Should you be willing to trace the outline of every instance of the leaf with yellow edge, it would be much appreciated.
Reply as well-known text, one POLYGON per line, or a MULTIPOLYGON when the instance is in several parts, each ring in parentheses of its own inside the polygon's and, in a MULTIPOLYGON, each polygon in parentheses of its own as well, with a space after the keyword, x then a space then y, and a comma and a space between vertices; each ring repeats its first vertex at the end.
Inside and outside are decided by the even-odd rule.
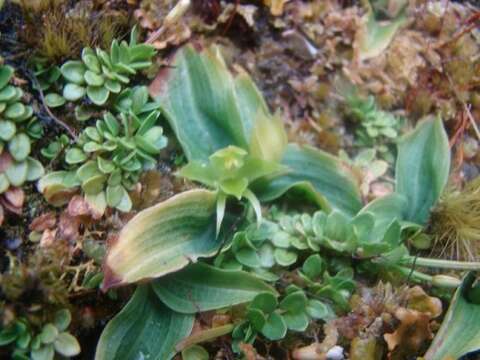
POLYGON ((196 189, 179 194, 157 205, 142 211, 138 214, 122 229, 117 240, 109 247, 104 265, 105 277, 103 285, 104 289, 145 279, 155 278, 181 269, 191 262, 195 262, 198 258, 213 256, 218 250, 222 242, 216 235, 216 193, 211 191, 196 189))

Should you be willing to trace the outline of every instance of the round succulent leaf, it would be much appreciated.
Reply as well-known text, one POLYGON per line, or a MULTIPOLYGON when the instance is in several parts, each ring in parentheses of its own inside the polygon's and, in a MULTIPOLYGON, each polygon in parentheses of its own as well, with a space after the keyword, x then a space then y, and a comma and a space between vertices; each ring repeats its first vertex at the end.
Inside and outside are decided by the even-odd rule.
POLYGON ((54 316, 54 324, 58 331, 64 331, 67 329, 71 322, 72 317, 70 311, 66 309, 62 309, 58 311, 57 311, 54 316))
POLYGON ((78 355, 80 352, 80 346, 76 338, 67 332, 63 332, 59 334, 54 343, 54 345, 56 352, 66 357, 70 357, 78 355))
POLYGON ((88 86, 87 89, 87 94, 90 100, 95 104, 99 106, 100 106, 104 105, 107 101, 109 97, 110 92, 109 91, 106 87, 102 86, 88 86))
POLYGON ((45 102, 48 107, 54 108, 62 106, 66 103, 66 99, 62 96, 60 94, 54 93, 50 93, 45 96, 45 102))
POLYGON ((97 152, 98 151, 102 149, 102 146, 99 144, 93 141, 90 141, 86 143, 85 144, 83 147, 83 151, 87 153, 97 152))
POLYGON ((266 293, 261 293, 256 296, 255 297, 249 305, 249 309, 257 309, 262 311, 263 313, 268 314, 272 313, 277 307, 278 303, 277 297, 271 293, 270 293, 264 292, 266 293))
POLYGON ((49 345, 42 346, 39 348, 35 350, 31 351, 30 355, 32 360, 53 360, 55 351, 54 346, 51 344, 47 344, 49 345))
POLYGON ((233 252, 236 260, 242 264, 249 267, 256 268, 261 266, 261 262, 259 256, 255 247, 247 238, 244 233, 237 233, 234 237, 232 247, 233 252))
POLYGON ((74 111, 75 117, 77 121, 85 121, 90 119, 93 115, 95 113, 95 109, 89 106, 85 105, 77 105, 74 111))
POLYGON ((63 90, 63 96, 66 100, 71 101, 76 101, 84 97, 86 92, 85 88, 77 84, 73 83, 70 83, 66 84, 63 90))
POLYGON ((312 255, 307 258, 302 266, 302 270, 305 275, 310 279, 313 281, 314 280, 322 276, 324 272, 326 269, 326 265, 323 259, 317 254, 313 254, 315 255, 312 255))
POLYGON ((15 135, 16 131, 16 126, 14 122, 6 120, 0 120, 0 140, 7 141, 11 140, 14 135, 15 135))
POLYGON ((260 331, 264 326, 266 322, 267 318, 265 314, 259 309, 253 308, 252 308, 247 311, 247 318, 248 320, 255 330, 260 331))
POLYGON ((161 150, 167 146, 167 138, 163 134, 163 128, 159 126, 155 126, 148 130, 143 136, 139 136, 136 140, 140 140, 138 144, 139 144, 142 149, 152 154, 158 154, 161 150))
POLYGON ((105 159, 99 156, 97 159, 98 167, 98 168, 102 173, 107 174, 112 173, 115 169, 116 168, 114 163, 112 161, 108 160, 105 159))
POLYGON ((76 172, 76 174, 79 180, 83 182, 94 176, 101 175, 101 173, 96 162, 93 160, 91 160, 80 166, 76 172))
POLYGON ((281 266, 287 267, 293 264, 297 261, 297 254, 294 252, 283 249, 275 249, 274 252, 274 257, 276 262, 281 266))
POLYGON ((260 259, 261 266, 265 268, 269 268, 275 265, 274 253, 274 249, 272 245, 268 243, 264 243, 260 248, 258 252, 258 255, 260 259))
POLYGON ((116 94, 120 93, 120 92, 122 88, 121 83, 117 81, 111 79, 107 79, 105 82, 104 86, 111 92, 116 94))
POLYGON ((312 299, 308 301, 308 303, 306 309, 307 314, 312 318, 327 321, 335 318, 336 317, 335 313, 332 308, 328 305, 318 300, 312 299))
MULTIPOLYGON (((2 173, 0 173, 0 194, 1 194, 6 191, 10 187, 10 183, 6 175, 2 173)), ((1 340, 0 343, 1 345, 1 340)))
POLYGON ((128 212, 131 211, 132 207, 132 202, 130 197, 127 191, 122 186, 123 192, 123 194, 119 204, 116 205, 116 208, 120 211, 124 212, 128 212))
POLYGON ((84 65, 81 61, 68 61, 61 66, 60 70, 64 78, 69 82, 79 85, 81 85, 85 83, 84 75, 86 71, 86 67, 84 65))
POLYGON ((124 194, 124 190, 123 186, 119 185, 114 186, 108 185, 106 189, 106 198, 107 204, 108 206, 113 208, 117 206, 120 202, 121 201, 124 194))
POLYGON ((26 181, 33 181, 37 180, 43 176, 45 172, 43 165, 37 160, 31 157, 27 157, 26 161, 28 168, 26 181))
POLYGON ((24 350, 27 349, 30 343, 31 339, 32 338, 30 333, 28 332, 24 332, 20 334, 20 335, 17 339, 15 344, 16 346, 17 347, 24 350))
POLYGON ((89 195, 94 195, 99 193, 103 190, 105 181, 106 181, 106 176, 104 175, 98 175, 91 177, 86 180, 82 182, 82 188, 85 193, 89 195))
POLYGON ((17 91, 15 87, 11 85, 8 85, 0 90, 0 102, 5 102, 3 103, 9 102, 17 95, 17 91))
POLYGON ((0 89, 1 89, 7 85, 12 77, 14 73, 14 69, 11 66, 3 65, 1 66, 0 67, 0 89))
POLYGON ((210 357, 208 351, 200 345, 194 345, 187 348, 181 352, 182 358, 182 360, 209 360, 210 357))
POLYGON ((58 335, 58 330, 53 324, 49 323, 45 325, 44 325, 40 334, 40 338, 42 343, 45 344, 49 344, 54 342, 58 335))
POLYGON ((88 159, 88 156, 80 149, 75 147, 67 150, 65 156, 65 161, 69 164, 77 164, 82 163, 88 159))
POLYGON ((7 119, 17 120, 23 116, 27 113, 27 109, 25 105, 19 102, 16 102, 8 106, 4 114, 7 119))
POLYGON ((268 318, 264 326, 260 332, 268 339, 273 341, 281 339, 285 337, 287 331, 287 327, 283 316, 275 312, 268 317, 268 318))
POLYGON ((90 126, 84 129, 84 133, 92 140, 96 142, 100 142, 102 141, 102 137, 96 127, 90 126))
POLYGON ((120 185, 122 180, 122 174, 120 169, 115 169, 111 174, 109 177, 108 182, 109 185, 114 186, 120 185))
POLYGON ((108 129, 111 133, 114 136, 118 136, 120 132, 120 125, 118 121, 110 112, 106 112, 104 115, 104 122, 108 129))
POLYGON ((85 47, 82 52, 82 60, 86 67, 91 71, 98 73, 101 71, 100 63, 96 56, 94 52, 91 48, 85 47))
POLYGON ((87 84, 94 87, 101 86, 104 84, 104 80, 103 76, 95 73, 95 72, 88 70, 85 73, 84 77, 87 84))
POLYGON ((21 161, 25 160, 30 153, 31 149, 31 143, 29 137, 23 133, 19 133, 14 136, 8 143, 8 148, 9 152, 16 161, 21 161))
POLYGON ((282 316, 289 330, 301 332, 305 331, 308 326, 309 322, 309 320, 308 316, 305 312, 301 311, 299 312, 289 312, 282 314, 282 316))
POLYGON ((273 244, 277 247, 282 248, 289 248, 291 245, 291 241, 293 237, 291 235, 284 231, 279 231, 275 232, 271 240, 273 244))
POLYGON ((28 172, 28 166, 26 161, 21 161, 23 162, 15 162, 9 166, 9 168, 5 171, 5 175, 6 175, 8 180, 12 186, 20 186, 26 181, 28 172))
POLYGON ((30 106, 25 106, 25 112, 20 116, 14 119, 14 121, 18 123, 21 122, 22 122, 31 118, 33 114, 33 108, 30 106))
POLYGON ((307 298, 304 292, 302 291, 297 291, 295 292, 290 294, 285 297, 280 303, 279 307, 283 310, 291 312, 299 312, 304 311, 307 304, 307 298))

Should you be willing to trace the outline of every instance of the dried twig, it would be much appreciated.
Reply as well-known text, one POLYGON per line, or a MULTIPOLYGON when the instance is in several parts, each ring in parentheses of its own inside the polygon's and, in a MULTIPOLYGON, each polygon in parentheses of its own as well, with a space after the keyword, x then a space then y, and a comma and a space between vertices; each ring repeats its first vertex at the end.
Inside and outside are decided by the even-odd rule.
POLYGON ((45 97, 43 92, 36 77, 32 73, 31 78, 34 83, 34 86, 38 91, 44 108, 47 113, 52 119, 57 124, 65 129, 73 140, 77 142, 78 138, 75 132, 71 127, 61 120, 56 117, 52 112, 49 107, 46 103, 45 97))
POLYGON ((165 18, 163 25, 148 38, 145 43, 150 44, 154 43, 166 30, 168 27, 179 20, 189 8, 191 4, 191 0, 180 0, 175 6, 168 14, 165 18))

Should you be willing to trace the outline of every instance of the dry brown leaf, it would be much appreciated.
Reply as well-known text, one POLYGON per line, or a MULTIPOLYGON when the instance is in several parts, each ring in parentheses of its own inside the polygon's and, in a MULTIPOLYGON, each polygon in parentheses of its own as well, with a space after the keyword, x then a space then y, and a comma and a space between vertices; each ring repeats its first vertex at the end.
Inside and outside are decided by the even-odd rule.
POLYGON ((270 8, 270 11, 273 16, 279 16, 283 14, 285 4, 290 0, 264 0, 264 4, 270 8))
POLYGON ((436 318, 442 314, 442 303, 440 299, 427 295, 423 289, 419 286, 415 286, 408 290, 407 299, 409 309, 415 310, 428 315, 432 318, 436 318))
POLYGON ((389 334, 384 334, 384 338, 387 343, 389 351, 393 351, 398 347, 404 353, 416 353, 426 341, 431 340, 433 336, 430 326, 430 316, 415 310, 407 309, 402 307, 397 309, 394 316, 400 321, 400 324, 394 332, 389 334))
POLYGON ((56 224, 56 216, 54 212, 48 212, 46 213, 34 218, 29 227, 30 230, 33 231, 42 232, 47 229, 52 229, 56 224))
POLYGON ((0 173, 2 173, 6 171, 8 169, 12 162, 13 161, 11 155, 6 151, 4 151, 0 153, 0 173))
POLYGON ((53 245, 54 244, 57 230, 55 228, 54 230, 46 229, 43 233, 41 238, 40 241, 40 246, 43 247, 49 247, 53 245))
POLYGON ((80 222, 78 218, 70 216, 67 212, 63 212, 60 216, 58 227, 59 237, 70 242, 74 242, 78 238, 79 234, 79 230, 80 222))
POLYGON ((10 203, 13 207, 22 209, 25 199, 25 195, 22 189, 14 187, 10 187, 7 191, 3 193, 4 199, 10 203))

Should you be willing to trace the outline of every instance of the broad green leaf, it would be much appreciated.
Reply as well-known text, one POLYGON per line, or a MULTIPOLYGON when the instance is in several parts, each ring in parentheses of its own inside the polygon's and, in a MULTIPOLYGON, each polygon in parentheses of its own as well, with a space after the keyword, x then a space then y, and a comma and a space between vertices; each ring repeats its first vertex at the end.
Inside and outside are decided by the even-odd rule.
POLYGON ((151 87, 151 95, 162 104, 162 110, 174 131, 188 159, 193 160, 207 161, 209 156, 217 150, 233 145, 243 148, 248 149, 257 115, 262 116, 269 116, 267 108, 261 94, 247 75, 243 73, 234 78, 227 68, 218 48, 205 49, 198 51, 189 45, 179 50, 175 56, 172 67, 159 74, 151 87))
POLYGON ((104 288, 108 288, 145 279, 158 277, 183 268, 190 262, 194 262, 200 257, 206 257, 213 256, 221 245, 221 240, 216 238, 215 233, 216 197, 215 193, 204 190, 192 190, 177 195, 157 205, 140 212, 120 232, 118 240, 109 249, 105 261, 105 275, 104 288))
POLYGON ((177 313, 171 310, 162 303, 148 286, 139 286, 128 303, 107 325, 103 331, 97 346, 95 360, 137 360, 141 359, 160 360, 169 360, 174 356, 176 344, 189 335, 193 326, 194 316, 177 313))
POLYGON ((228 270, 222 270, 203 263, 192 264, 180 271, 161 278, 155 281, 152 286, 154 291, 165 304, 175 311, 182 313, 194 313, 223 308, 251 301, 258 294, 264 292, 269 292, 276 294, 274 289, 254 276, 242 271, 228 270))
POLYGON ((462 284, 457 290, 451 302, 447 313, 444 318, 440 329, 437 333, 428 351, 424 356, 424 360, 434 360, 459 359, 468 354, 472 354, 480 350, 480 305, 478 301, 474 302, 469 301, 469 294, 472 290, 471 288, 475 281, 475 273, 471 272, 465 278, 462 284))
MULTIPOLYGON (((361 209, 362 205, 360 193, 358 185, 354 179, 354 175, 347 170, 337 158, 320 150, 306 146, 301 146, 294 144, 289 144, 285 152, 282 162, 283 165, 287 166, 290 170, 287 174, 278 176, 274 178, 269 182, 263 182, 259 184, 255 191, 261 200, 266 201, 271 201, 281 196, 291 189, 297 186, 304 186, 309 182, 315 191, 328 200, 329 204, 335 209, 340 210, 348 215, 353 216, 361 209)), ((306 190, 311 192, 312 188, 306 190)))
POLYGON ((401 138, 398 145, 398 155, 396 167, 396 192, 407 198, 407 207, 405 215, 405 220, 422 224, 426 223, 431 209, 440 197, 448 180, 450 165, 450 153, 448 139, 441 118, 427 118, 418 124, 415 130, 401 138))

